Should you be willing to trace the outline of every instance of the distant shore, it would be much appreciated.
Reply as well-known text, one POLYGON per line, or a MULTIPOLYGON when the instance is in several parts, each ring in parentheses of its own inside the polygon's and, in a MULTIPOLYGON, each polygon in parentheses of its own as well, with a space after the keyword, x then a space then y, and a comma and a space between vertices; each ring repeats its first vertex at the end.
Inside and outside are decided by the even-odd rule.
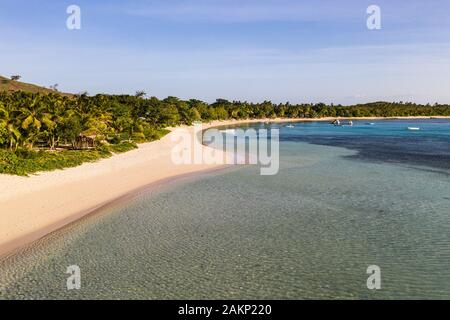
MULTIPOLYGON (((33 242, 77 220, 110 203, 146 186, 152 185, 175 177, 219 169, 225 165, 192 164, 188 165, 175 165, 171 159, 171 151, 176 143, 171 140, 172 132, 158 141, 141 144, 138 149, 93 163, 87 163, 78 167, 42 173, 31 177, 0 175, 0 245, 0 257, 8 254, 25 245, 33 242)), ((274 123, 295 122, 332 121, 338 118, 335 117, 313 119, 305 118, 215 121, 204 125, 204 129, 212 127, 250 123, 270 122, 274 123)), ((449 119, 450 117, 394 117, 382 118, 378 117, 348 118, 338 117, 342 120, 389 120, 401 119, 408 120, 433 119, 449 119)), ((193 132, 193 127, 186 127, 188 131, 193 132)))

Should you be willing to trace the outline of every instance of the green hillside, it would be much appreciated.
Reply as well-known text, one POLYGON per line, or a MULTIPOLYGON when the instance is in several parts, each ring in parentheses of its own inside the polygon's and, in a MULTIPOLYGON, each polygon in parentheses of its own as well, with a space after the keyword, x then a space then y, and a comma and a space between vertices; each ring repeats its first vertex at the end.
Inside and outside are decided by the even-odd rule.
MULTIPOLYGON (((32 93, 46 93, 55 92, 54 90, 36 85, 22 82, 18 81, 13 81, 8 78, 1 76, 0 77, 0 92, 2 91, 13 92, 18 91, 22 91, 32 93)), ((71 94, 67 94, 63 93, 62 95, 69 95, 71 94)))

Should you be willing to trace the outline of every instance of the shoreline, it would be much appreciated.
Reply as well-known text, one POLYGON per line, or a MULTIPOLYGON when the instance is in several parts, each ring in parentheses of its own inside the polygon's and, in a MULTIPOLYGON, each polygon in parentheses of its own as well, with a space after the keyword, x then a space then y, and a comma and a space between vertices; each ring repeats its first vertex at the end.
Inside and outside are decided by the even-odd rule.
MULTIPOLYGON (((0 258, 7 256, 47 235, 90 215, 95 214, 111 205, 125 201, 148 189, 185 176, 197 175, 229 167, 229 165, 208 165, 204 164, 176 165, 171 162, 171 150, 176 143, 171 141, 172 132, 160 140, 139 145, 138 149, 134 150, 92 163, 86 163, 81 166, 37 174, 30 177, 20 177, 0 174, 0 228, 0 258)), ((326 118, 287 118, 215 121, 203 124, 203 129, 239 124, 269 122, 274 123, 332 121, 336 119, 347 120, 405 120, 450 119, 450 117, 359 117, 328 117, 326 118)), ((183 128, 193 131, 193 126, 183 128)))
POLYGON ((194 179, 198 177, 210 174, 230 168, 230 165, 222 167, 202 170, 204 171, 187 173, 176 176, 169 177, 164 179, 153 182, 130 191, 119 197, 100 204, 94 207, 65 218, 32 233, 23 236, 23 237, 15 239, 9 243, 0 244, 0 261, 14 255, 26 250, 29 247, 48 236, 52 234, 60 232, 64 229, 73 226, 82 221, 103 213, 108 214, 108 210, 127 204, 140 196, 154 190, 158 187, 163 186, 178 181, 188 179, 194 179))
MULTIPOLYGON (((140 144, 138 149, 133 150, 91 163, 86 163, 77 167, 36 174, 29 177, 24 177, 0 174, 0 246, 0 258, 7 256, 19 249, 44 237, 110 204, 151 185, 156 185, 175 178, 203 173, 228 167, 228 165, 217 165, 199 164, 177 165, 171 161, 171 151, 177 143, 171 141, 174 127, 171 132, 158 141, 140 144)), ((221 122, 213 122, 203 125, 205 129, 227 123, 221 122)), ((190 133, 194 133, 194 126, 185 127, 190 133)))

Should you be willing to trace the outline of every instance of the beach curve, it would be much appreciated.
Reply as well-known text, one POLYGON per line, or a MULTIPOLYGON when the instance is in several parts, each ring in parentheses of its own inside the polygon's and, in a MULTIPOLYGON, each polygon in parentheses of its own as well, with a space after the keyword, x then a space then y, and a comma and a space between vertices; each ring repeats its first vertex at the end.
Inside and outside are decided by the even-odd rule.
MULTIPOLYGON (((27 177, 0 175, 0 258, 57 230, 92 213, 110 203, 147 186, 176 177, 220 169, 227 165, 205 164, 175 165, 171 159, 171 152, 176 143, 171 140, 172 132, 160 140, 139 145, 138 149, 134 150, 92 163, 86 163, 77 167, 43 173, 27 177)), ((215 121, 203 125, 203 129, 221 126, 265 122, 331 121, 336 118, 323 118, 319 119, 265 119, 243 120, 215 121)), ((194 126, 186 127, 187 131, 194 132, 194 126)), ((411 119, 421 119, 426 117, 407 117, 411 119)), ((375 120, 380 118, 359 118, 375 120)))

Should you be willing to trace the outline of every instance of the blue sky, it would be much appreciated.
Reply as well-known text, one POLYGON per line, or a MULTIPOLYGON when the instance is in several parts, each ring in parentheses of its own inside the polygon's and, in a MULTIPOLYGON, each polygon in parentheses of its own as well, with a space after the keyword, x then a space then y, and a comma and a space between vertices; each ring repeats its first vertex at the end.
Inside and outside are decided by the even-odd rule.
POLYGON ((339 0, 172 0, 0 0, 0 75, 21 74, 24 81, 49 86, 58 82, 61 90, 73 92, 106 93, 134 93, 137 89, 162 98, 169 95, 213 101, 217 98, 253 101, 271 100, 275 102, 320 102, 349 104, 381 100, 450 103, 450 2, 446 0, 339 0), (69 31, 66 27, 66 8, 73 3, 81 7, 82 30, 69 31), (366 8, 373 3, 381 7, 382 30, 368 30, 366 26, 366 8))

